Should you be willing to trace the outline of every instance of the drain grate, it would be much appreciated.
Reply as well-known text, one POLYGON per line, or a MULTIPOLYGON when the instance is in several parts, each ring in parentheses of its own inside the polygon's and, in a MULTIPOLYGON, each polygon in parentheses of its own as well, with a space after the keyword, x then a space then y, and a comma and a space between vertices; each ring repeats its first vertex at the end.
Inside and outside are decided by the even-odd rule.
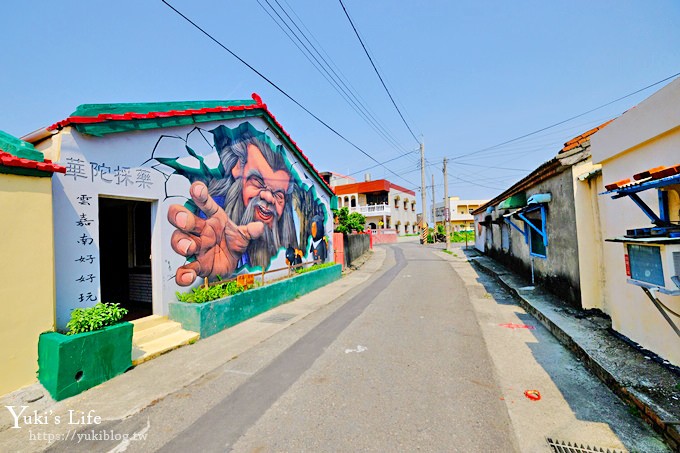
POLYGON ((285 323, 290 320, 296 316, 298 316, 296 314, 286 313, 279 313, 270 316, 262 320, 260 322, 273 323, 281 324, 285 323))
POLYGON ((627 453, 626 451, 617 449, 604 448, 580 444, 578 446, 575 442, 573 445, 569 442, 560 441, 556 439, 546 438, 546 440, 551 449, 551 452, 556 453, 627 453))

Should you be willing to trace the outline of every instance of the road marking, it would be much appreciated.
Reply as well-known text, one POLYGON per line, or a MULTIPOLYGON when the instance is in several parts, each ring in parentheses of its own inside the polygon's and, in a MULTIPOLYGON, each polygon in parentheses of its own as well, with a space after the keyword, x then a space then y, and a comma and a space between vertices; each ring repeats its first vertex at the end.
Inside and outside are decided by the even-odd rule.
POLYGON ((249 376, 255 374, 252 372, 248 372, 236 370, 229 369, 225 369, 224 372, 227 373, 231 373, 249 376))
POLYGON ((150 419, 147 419, 147 425, 142 430, 138 431, 127 437, 115 447, 107 452, 110 453, 121 453, 127 450, 130 445, 132 441, 136 441, 146 439, 146 434, 150 428, 150 419))
POLYGON ((368 348, 361 345, 358 345, 356 349, 346 349, 345 352, 346 354, 354 352, 359 353, 365 352, 368 348))
POLYGON ((164 445, 158 452, 194 451, 199 444, 203 451, 219 451, 226 444, 232 445, 287 391, 327 348, 372 302, 377 296, 389 286, 407 264, 403 250, 397 247, 389 247, 394 253, 394 264, 385 263, 386 270, 362 283, 360 291, 298 340, 266 366, 255 373, 237 388, 164 445), (222 428, 216 430, 216 425, 222 428))

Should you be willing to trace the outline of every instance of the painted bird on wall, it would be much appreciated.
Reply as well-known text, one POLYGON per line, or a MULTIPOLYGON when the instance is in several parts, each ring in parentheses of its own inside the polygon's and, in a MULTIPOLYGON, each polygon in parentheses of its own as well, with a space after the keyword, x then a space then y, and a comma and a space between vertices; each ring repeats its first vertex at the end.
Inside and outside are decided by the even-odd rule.
POLYGON ((328 239, 325 235, 323 216, 317 215, 312 218, 311 227, 312 242, 311 249, 314 260, 319 260, 324 263, 328 255, 327 250, 327 243, 328 239))
POLYGON ((302 250, 296 249, 290 245, 286 250, 286 255, 285 253, 286 260, 286 265, 291 266, 302 264, 303 260, 303 254, 302 250))

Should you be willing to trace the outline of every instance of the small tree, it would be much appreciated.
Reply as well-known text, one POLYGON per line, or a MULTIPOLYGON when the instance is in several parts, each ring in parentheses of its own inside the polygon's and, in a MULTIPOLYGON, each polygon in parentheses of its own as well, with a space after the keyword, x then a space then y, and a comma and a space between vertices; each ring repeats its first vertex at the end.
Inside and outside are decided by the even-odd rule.
POLYGON ((366 221, 365 216, 357 212, 349 213, 348 207, 343 207, 333 211, 336 222, 335 223, 335 232, 348 234, 354 231, 360 232, 364 232, 364 226, 366 221))

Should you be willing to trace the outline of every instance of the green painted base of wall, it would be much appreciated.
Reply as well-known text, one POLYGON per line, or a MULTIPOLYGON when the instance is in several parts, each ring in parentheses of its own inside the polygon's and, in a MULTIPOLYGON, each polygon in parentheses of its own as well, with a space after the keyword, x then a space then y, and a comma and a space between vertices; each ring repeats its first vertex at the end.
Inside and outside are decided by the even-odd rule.
POLYGON ((201 338, 205 338, 260 314, 275 307, 335 281, 341 277, 342 266, 336 265, 300 275, 273 283, 225 298, 199 304, 180 302, 169 302, 169 318, 180 323, 184 329, 199 332, 201 338))
POLYGON ((73 335, 66 335, 55 332, 48 332, 40 335, 38 348, 39 380, 56 401, 73 396, 123 373, 132 366, 131 354, 132 346, 133 325, 127 322, 106 327, 101 330, 73 335))

